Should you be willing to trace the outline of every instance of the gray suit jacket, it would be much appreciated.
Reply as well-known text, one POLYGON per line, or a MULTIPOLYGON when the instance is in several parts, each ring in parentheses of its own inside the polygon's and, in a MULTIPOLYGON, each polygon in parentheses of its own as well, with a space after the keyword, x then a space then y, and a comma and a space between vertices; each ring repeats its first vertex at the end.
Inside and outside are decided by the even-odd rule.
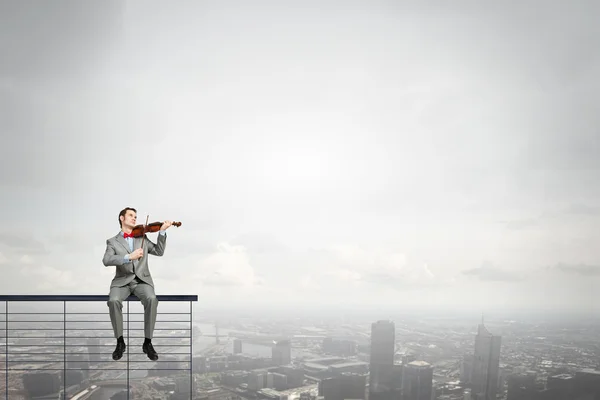
MULTIPOLYGON (((144 242, 144 255, 140 259, 127 262, 124 261, 124 256, 131 253, 128 243, 122 236, 121 231, 115 236, 106 240, 106 250, 103 259, 104 266, 116 266, 116 272, 110 287, 120 287, 129 284, 136 276, 153 287, 154 283, 148 265, 148 255, 163 256, 166 245, 166 234, 158 234, 158 238, 156 244, 149 240, 146 235, 144 242)), ((141 247, 142 238, 134 238, 134 250, 141 247)))

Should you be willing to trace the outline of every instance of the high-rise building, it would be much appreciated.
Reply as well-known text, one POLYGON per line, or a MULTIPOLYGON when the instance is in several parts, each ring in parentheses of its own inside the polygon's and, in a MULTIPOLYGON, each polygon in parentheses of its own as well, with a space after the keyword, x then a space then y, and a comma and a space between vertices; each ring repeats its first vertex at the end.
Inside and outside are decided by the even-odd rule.
POLYGON ((96 365, 100 363, 101 357, 101 351, 100 342, 99 338, 87 338, 87 349, 90 365, 96 365))
POLYGON ((475 342, 473 360, 473 368, 471 376, 471 383, 473 400, 495 400, 498 389, 501 340, 501 336, 492 335, 485 327, 483 322, 479 324, 477 334, 475 338, 475 342))
POLYGON ((289 386, 288 378, 285 374, 277 373, 270 373, 271 376, 272 374, 272 382, 271 386, 267 385, 267 387, 277 389, 275 390, 282 391, 288 389, 290 385, 289 386))
POLYGON ((90 367, 90 356, 88 348, 82 349, 81 348, 72 351, 67 354, 67 368, 76 368, 86 372, 87 377, 90 367))
POLYGON ((305 374, 304 376, 304 369, 300 367, 291 366, 290 364, 285 366, 281 366, 276 371, 286 376, 287 376, 287 383, 290 388, 294 388, 298 387, 303 386, 305 374))
POLYGON ((59 371, 44 372, 42 371, 29 371, 22 375, 23 383, 23 387, 30 397, 36 397, 50 395, 52 394, 57 395, 61 388, 61 377, 59 371))
POLYGON ((249 377, 248 378, 248 389, 252 390, 253 391, 257 391, 265 387, 265 383, 267 371, 256 371, 256 370, 251 372, 249 377))
POLYGON ((392 382, 395 348, 395 324, 391 321, 380 320, 372 324, 371 335, 370 365, 369 382, 369 397, 371 400, 376 399, 384 399, 389 397, 392 390, 392 382))
POLYGON ((395 363, 393 366, 392 371, 391 386, 392 390, 399 393, 400 389, 401 389, 403 373, 405 365, 401 363, 395 363))
POLYGON ((323 396, 325 400, 365 399, 366 375, 350 373, 343 373, 338 376, 324 379, 318 384, 319 395, 323 396))
POLYGON ((413 361, 416 361, 416 356, 413 354, 403 354, 401 357, 401 361, 402 365, 406 365, 409 363, 413 361))
POLYGON ((464 390, 464 393, 463 400, 472 400, 471 391, 471 390, 472 389, 468 388, 464 390))
POLYGON ((242 341, 239 339, 234 339, 233 344, 233 354, 238 354, 242 353, 242 341))
POLYGON ((328 337, 323 340, 322 347, 324 353, 339 356, 345 357, 352 356, 356 355, 357 349, 357 345, 355 341, 342 339, 337 339, 330 337, 328 337))
POLYGON ((402 389, 402 399, 407 400, 431 400, 433 388, 433 367, 428 363, 424 361, 414 361, 409 363, 403 368, 402 389))
POLYGON ((276 342, 275 342, 272 348, 272 359, 274 364, 279 366, 280 365, 286 365, 291 363, 291 340, 281 340, 276 342))
POLYGON ((470 385, 471 383, 473 367, 474 355, 472 354, 465 354, 461 363, 460 376, 460 380, 462 384, 470 385))

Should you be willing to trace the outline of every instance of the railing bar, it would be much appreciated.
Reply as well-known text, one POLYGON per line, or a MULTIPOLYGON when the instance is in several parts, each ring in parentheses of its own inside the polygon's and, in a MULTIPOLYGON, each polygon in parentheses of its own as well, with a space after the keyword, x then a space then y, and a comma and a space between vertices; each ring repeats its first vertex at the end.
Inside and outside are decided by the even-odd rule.
MULTIPOLYGON (((46 329, 38 328, 33 328, 9 328, 8 331, 19 331, 17 330, 29 331, 33 330, 38 331, 45 331, 62 330, 65 328, 44 328, 46 329)), ((67 330, 85 331, 108 330, 112 330, 112 328, 67 328, 67 330)), ((188 331, 191 329, 185 328, 161 328, 156 330, 183 331, 188 331)), ((144 330, 141 328, 132 328, 132 330, 144 330)), ((133 322, 144 322, 142 321, 130 321, 133 322)), ((14 323, 18 321, 10 321, 14 323)))
MULTIPOLYGON (((149 371, 160 370, 183 371, 187 371, 189 368, 163 368, 141 367, 133 367, 129 369, 132 371, 149 371)), ((87 371, 95 372, 100 371, 121 371, 125 372, 125 368, 101 368, 97 369, 79 368, 67 368, 66 371, 72 370, 87 371)), ((11 368, 8 370, 13 371, 63 371, 63 369, 61 368, 25 369, 27 368, 11 368)), ((97 381, 99 380, 100 382, 104 381, 97 378, 93 378, 89 380, 97 381)), ((132 380, 147 379, 145 378, 130 378, 132 380)))
MULTIPOLYGON (((32 344, 30 345, 7 345, 10 347, 60 347, 58 346, 63 347, 63 344, 47 345, 48 344, 40 345, 36 345, 32 344)), ((178 345, 173 345, 169 344, 159 345, 161 344, 156 345, 153 343, 154 347, 158 346, 163 347, 186 347, 190 346, 188 344, 178 345)), ((66 346, 71 347, 85 347, 85 345, 77 344, 76 345, 70 344, 66 344, 66 346)), ((96 345, 102 347, 108 347, 112 345, 110 345, 96 345)))
MULTIPOLYGON (((8 360, 8 362, 18 363, 33 364, 50 364, 59 363, 64 360, 8 360)), ((160 360, 154 361, 147 359, 149 360, 141 360, 137 361, 132 359, 131 362, 136 363, 151 363, 155 362, 180 363, 189 363, 189 360, 160 360)), ((112 358, 109 360, 89 360, 90 363, 94 362, 98 363, 113 362, 112 358)), ((67 360, 67 363, 78 363, 87 362, 89 361, 75 360, 67 360)), ((108 355, 105 353, 98 353, 101 354, 108 355)))
MULTIPOLYGON (((109 296, 107 295, 0 295, 0 301, 34 302, 61 302, 65 301, 82 303, 97 302, 103 302, 108 300, 109 296)), ((197 295, 157 295, 158 301, 169 302, 178 302, 197 301, 197 295)), ((124 301, 138 302, 141 300, 138 296, 131 294, 124 301)))
POLYGON ((63 369, 63 380, 64 386, 63 395, 63 399, 66 399, 66 383, 67 379, 66 372, 66 301, 64 301, 63 304, 63 321, 64 325, 63 326, 64 330, 63 345, 64 360, 63 369))
MULTIPOLYGON (((17 320, 13 320, 9 322, 35 323, 45 323, 64 322, 59 320, 45 321, 39 321, 17 320)), ((74 323, 109 323, 112 321, 108 320, 104 320, 100 321, 95 320, 83 321, 79 321, 67 320, 67 322, 74 323)), ((182 323, 186 323, 190 322, 189 320, 185 320, 185 321, 178 320, 168 321, 169 320, 161 321, 157 320, 156 323, 163 322, 182 323)), ((130 321, 133 322, 145 322, 142 320, 138 321, 130 321)))
MULTIPOLYGON (((45 336, 41 337, 35 336, 28 336, 26 337, 16 337, 19 339, 59 339, 62 337, 60 336, 45 336)), ((191 337, 189 336, 156 336, 153 338, 171 338, 188 339, 191 337)), ((94 339, 98 337, 73 336, 66 336, 67 339, 94 339)), ((139 338, 146 338, 143 336, 133 336, 132 338, 136 339, 139 338)), ((15 346, 20 346, 18 345, 12 345, 15 346)), ((22 345, 25 346, 27 345, 22 345)))
MULTIPOLYGON (((21 345, 9 344, 10 347, 14 347, 18 348, 23 347, 53 347, 64 346, 61 344, 35 344, 21 345)), ((156 346, 165 346, 169 347, 170 346, 179 347, 183 346, 187 347, 187 344, 165 344, 161 345, 159 344, 156 346)), ((114 347, 114 344, 95 344, 94 347, 114 347)), ((67 344, 67 346, 74 347, 89 347, 84 344, 67 344)), ((45 353, 36 353, 39 354, 47 354, 45 353)), ((68 353, 73 354, 74 352, 68 353)), ((11 354, 13 353, 8 353, 11 354)))
MULTIPOLYGON (((63 313, 56 313, 46 312, 42 313, 24 312, 19 313, 17 312, 11 312, 10 315, 63 315, 63 313)), ((106 315, 106 312, 96 312, 82 313, 70 312, 69 315, 106 315)), ((157 315, 187 315, 187 312, 175 312, 171 313, 165 312, 157 312, 157 315)), ((144 315, 144 312, 140 312, 138 313, 129 313, 132 315, 144 315)), ((60 320, 56 322, 61 322, 60 320)))
MULTIPOLYGON (((64 328, 8 328, 9 331, 28 331, 32 330, 41 331, 62 331, 64 328)), ((112 330, 112 328, 67 328, 68 331, 98 331, 102 330, 103 331, 112 330)), ((161 331, 190 331, 186 328, 162 328, 154 330, 161 331)), ((132 328, 132 330, 138 331, 143 328, 132 328)), ((26 322, 24 321, 9 321, 12 322, 26 322)), ((130 321, 133 322, 145 322, 143 321, 130 321)), ((36 322, 34 321, 25 321, 28 322, 36 322)), ((101 321, 104 322, 111 322, 109 321, 101 321)), ((172 322, 170 321, 163 321, 166 322, 172 322)), ((63 322, 61 321, 55 321, 58 322, 63 322)), ((189 322, 188 320, 184 322, 189 322)))
POLYGON ((127 399, 129 400, 130 393, 129 380, 129 349, 130 345, 129 344, 129 337, 130 339, 129 330, 129 302, 127 302, 127 353, 127 399))
POLYGON ((9 382, 8 375, 9 375, 8 370, 8 350, 9 346, 8 344, 9 340, 9 336, 8 323, 9 323, 8 316, 8 309, 9 301, 5 301, 5 322, 6 328, 5 332, 6 332, 5 336, 6 346, 5 344, 6 351, 5 349, 6 355, 5 362, 6 374, 5 372, 6 378, 6 399, 8 400, 8 394, 9 390, 8 387, 9 382))
MULTIPOLYGON (((52 330, 63 330, 63 328, 39 328, 26 327, 22 328, 8 328, 8 330, 32 330, 32 329, 41 331, 52 330)), ((189 328, 175 327, 168 328, 157 328, 154 330, 164 330, 185 331, 189 331, 189 328)), ((67 330, 86 330, 109 329, 107 328, 79 328, 75 327, 73 328, 67 328, 67 330)), ((129 321, 135 323, 143 323, 143 321, 129 321)), ((9 321, 13 323, 23 322, 21 321, 9 321)), ((208 335, 200 335, 203 336, 215 336, 212 334, 208 335)), ((161 322, 171 322, 169 321, 158 321, 161 322)), ((4 327, 0 331, 6 330, 4 327)), ((35 323, 33 320, 29 322, 35 323)), ((58 322, 64 322, 62 321, 55 321, 58 322)), ((140 329, 138 328, 131 328, 134 329, 140 329)), ((128 322, 125 319, 124 322, 128 322)), ((108 323, 111 321, 105 321, 108 323)), ((219 335, 222 336, 227 336, 225 335, 219 335)))
MULTIPOLYGON (((8 362, 14 363, 27 364, 56 364, 61 362, 63 360, 9 360, 8 362)), ((182 363, 188 363, 192 361, 188 360, 158 360, 154 361, 150 360, 130 360, 130 362, 135 363, 144 363, 148 364, 153 362, 182 363)), ((104 364, 104 363, 111 364, 114 362, 111 357, 110 359, 106 359, 98 360, 90 360, 89 363, 104 364)), ((67 364, 78 363, 82 363, 85 361, 75 360, 67 360, 67 364)), ((104 354, 104 355, 108 357, 108 354, 104 354)))
MULTIPOLYGON (((6 354, 9 355, 17 355, 15 354, 24 355, 63 355, 63 353, 46 353, 37 352, 29 353, 31 352, 22 353, 24 352, 10 353, 10 352, 6 354)), ((101 353, 92 353, 86 352, 84 353, 70 352, 66 354, 77 354, 98 355, 104 355, 109 354, 105 352, 101 353)), ((169 355, 189 355, 189 351, 184 353, 166 353, 169 355)), ((104 347, 114 347, 114 345, 104 345, 104 347)), ((113 361, 111 358, 111 362, 113 361)))
POLYGON ((190 300, 190 314, 189 312, 190 318, 190 355, 189 353, 190 359, 190 399, 193 399, 193 389, 192 391, 193 385, 192 386, 193 381, 193 363, 192 365, 193 359, 193 354, 192 356, 193 348, 193 344, 192 335, 193 329, 192 325, 193 317, 192 303, 190 300))
MULTIPOLYGON (((114 349, 114 344, 92 345, 88 346, 84 344, 67 344, 67 346, 76 347, 92 347, 90 346, 97 347, 113 347, 114 349)), ((33 346, 37 347, 54 346, 52 345, 31 345, 23 346, 15 345, 11 345, 9 346, 16 347, 29 347, 33 346)), ((162 346, 173 346, 178 347, 183 345, 170 345, 167 344, 162 346)), ((50 354, 48 353, 43 353, 39 352, 41 353, 34 353, 37 354, 50 354)), ((76 352, 71 352, 68 354, 76 354, 76 352)), ((58 345, 53 345, 56 346, 61 346, 60 344, 58 345)), ((64 353, 59 353, 62 354, 64 353)))
MULTIPOLYGON (((91 331, 108 330, 112 331, 112 328, 98 328, 94 329, 88 328, 67 328, 68 331, 91 331)), ((62 331, 63 329, 56 328, 50 329, 21 328, 21 329, 12 328, 8 330, 15 331, 29 331, 34 330, 38 331, 53 330, 58 330, 62 331)), ((155 329, 158 330, 181 331, 189 331, 189 329, 175 329, 165 328, 163 329, 155 329)), ((35 338, 37 337, 31 336, 17 336, 17 338, 35 338)), ((131 331, 137 331, 144 330, 143 328, 132 328, 131 331)), ((52 336, 44 336, 52 338, 52 336)), ((59 336, 54 336, 55 337, 61 337, 59 336)), ((202 336, 204 335, 199 335, 202 336)), ((213 335, 208 335, 211 336, 213 335)))
MULTIPOLYGON (((45 368, 43 369, 37 369, 35 370, 50 371, 77 370, 110 371, 123 371, 123 368, 101 368, 97 369, 75 368, 70 368, 62 369, 64 368, 51 369, 45 368)), ((150 368, 153 370, 163 370, 168 371, 166 370, 177 371, 187 371, 189 368, 179 368, 174 369, 172 368, 168 369, 154 368, 150 368)), ((35 371, 31 369, 22 369, 10 368, 9 371, 35 371)), ((151 369, 146 369, 139 368, 134 370, 142 371, 151 369)))

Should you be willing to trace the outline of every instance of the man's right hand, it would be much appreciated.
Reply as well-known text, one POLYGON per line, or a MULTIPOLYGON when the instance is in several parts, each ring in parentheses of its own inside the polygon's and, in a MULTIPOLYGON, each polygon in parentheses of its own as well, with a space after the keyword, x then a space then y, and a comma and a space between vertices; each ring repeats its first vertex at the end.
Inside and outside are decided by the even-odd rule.
POLYGON ((132 260, 136 260, 142 257, 143 255, 143 250, 140 248, 139 248, 135 250, 129 255, 129 259, 132 260))

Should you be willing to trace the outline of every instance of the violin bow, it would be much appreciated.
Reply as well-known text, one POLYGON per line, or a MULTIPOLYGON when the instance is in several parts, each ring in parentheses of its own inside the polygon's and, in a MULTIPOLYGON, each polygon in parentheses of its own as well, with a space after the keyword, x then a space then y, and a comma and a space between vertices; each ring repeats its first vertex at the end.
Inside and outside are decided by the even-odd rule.
POLYGON ((142 240, 141 248, 143 249, 144 240, 146 236, 145 233, 145 232, 148 222, 149 215, 147 215, 147 217, 146 222, 144 226, 144 230, 142 240))

